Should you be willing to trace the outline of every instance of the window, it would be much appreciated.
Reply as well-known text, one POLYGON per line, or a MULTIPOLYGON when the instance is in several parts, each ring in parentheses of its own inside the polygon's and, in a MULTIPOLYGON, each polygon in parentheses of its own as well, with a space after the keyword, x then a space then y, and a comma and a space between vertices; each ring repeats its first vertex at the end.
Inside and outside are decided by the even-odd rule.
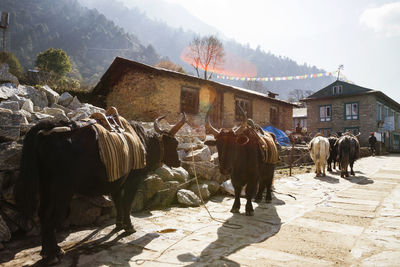
POLYGON ((384 108, 384 118, 386 119, 389 115, 389 109, 386 105, 384 108))
POLYGON ((235 120, 237 121, 241 121, 243 120, 243 116, 242 113, 238 107, 239 104, 245 112, 248 118, 252 118, 252 104, 250 100, 248 99, 237 97, 235 99, 235 120))
POLYGON ((325 105, 323 106, 319 106, 319 121, 323 122, 327 121, 331 121, 332 115, 332 106, 330 105, 325 105))
POLYGON ((186 87, 182 87, 181 90, 181 99, 180 97, 181 112, 183 112, 191 114, 196 114, 198 113, 199 101, 199 90, 195 88, 186 87))
POLYGON ((357 135, 359 132, 359 127, 348 127, 344 128, 344 133, 348 131, 349 132, 353 134, 353 135, 357 135))
POLYGON ((378 102, 377 103, 377 112, 376 110, 377 117, 377 121, 381 121, 382 119, 382 104, 378 102))
POLYGON ((318 132, 322 134, 326 137, 327 137, 332 133, 332 129, 330 128, 320 128, 319 127, 318 132))
POLYGON ((345 120, 358 120, 359 118, 359 109, 358 102, 353 102, 355 103, 346 103, 345 106, 345 120))
POLYGON ((274 106, 273 106, 271 107, 270 108, 270 123, 274 126, 278 126, 279 122, 279 111, 278 107, 274 106))
POLYGON ((333 94, 341 94, 343 92, 342 85, 337 85, 333 86, 333 94))

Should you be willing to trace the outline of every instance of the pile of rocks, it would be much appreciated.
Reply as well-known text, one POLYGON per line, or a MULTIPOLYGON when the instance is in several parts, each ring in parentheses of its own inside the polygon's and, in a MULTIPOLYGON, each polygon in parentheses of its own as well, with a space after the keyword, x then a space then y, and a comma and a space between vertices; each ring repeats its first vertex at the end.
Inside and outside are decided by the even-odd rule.
MULTIPOLYGON (((15 209, 14 188, 19 172, 19 166, 24 136, 32 126, 43 120, 76 120, 87 117, 94 112, 104 112, 103 109, 87 103, 82 103, 75 97, 68 93, 59 94, 47 86, 34 87, 10 83, 0 84, 0 223, 0 248, 2 247, 1 243, 10 239, 12 233, 21 229, 26 230, 31 228, 15 209)), ((186 124, 177 134, 179 141, 179 155, 183 163, 181 168, 170 168, 165 165, 148 175, 140 186, 138 193, 134 201, 133 210, 138 211, 146 209, 164 208, 177 203, 187 206, 198 206, 201 202, 200 196, 205 201, 220 190, 220 185, 227 177, 220 176, 217 165, 217 154, 204 145, 205 133, 200 129, 193 129, 186 124), (198 187, 194 176, 198 177, 199 186, 198 187)), ((91 198, 77 195, 72 200, 69 218, 65 221, 64 226, 74 225, 78 226, 96 224, 115 215, 112 201, 105 196, 91 198)), ((147 131, 154 131, 153 123, 142 123, 147 131)), ((164 127, 172 127, 163 120, 164 127)))

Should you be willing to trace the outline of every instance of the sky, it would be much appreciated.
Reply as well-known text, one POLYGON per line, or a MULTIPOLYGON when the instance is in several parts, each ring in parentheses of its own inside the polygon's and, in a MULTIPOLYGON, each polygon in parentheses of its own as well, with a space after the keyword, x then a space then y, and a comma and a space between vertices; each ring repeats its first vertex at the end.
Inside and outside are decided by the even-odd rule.
POLYGON ((344 64, 343 74, 351 81, 361 86, 382 91, 400 104, 400 1, 368 0, 263 0, 163 0, 172 3, 179 4, 204 22, 220 30, 225 37, 234 39, 243 44, 248 44, 255 49, 258 45, 265 51, 291 58, 301 64, 306 63, 330 71, 336 71, 339 65, 344 64))

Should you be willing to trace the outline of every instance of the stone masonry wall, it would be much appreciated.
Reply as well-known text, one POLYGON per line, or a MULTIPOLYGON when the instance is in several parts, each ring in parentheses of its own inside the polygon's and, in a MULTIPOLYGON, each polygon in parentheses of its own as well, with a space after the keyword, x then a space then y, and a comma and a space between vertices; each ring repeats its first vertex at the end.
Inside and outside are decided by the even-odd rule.
MULTIPOLYGON (((204 125, 204 120, 207 112, 214 100, 216 94, 217 88, 201 81, 197 82, 192 79, 181 79, 164 75, 156 74, 151 74, 139 70, 126 73, 111 89, 107 97, 107 106, 116 106, 120 114, 129 119, 144 121, 152 121, 160 115, 167 115, 167 121, 174 123, 180 118, 180 97, 181 87, 184 86, 195 88, 199 88, 199 110, 198 114, 187 114, 187 120, 189 124, 194 127, 198 127, 204 125)), ((278 128, 286 130, 291 128, 292 110, 291 106, 270 101, 255 97, 252 99, 253 107, 253 120, 263 126, 269 124, 269 110, 271 103, 279 107, 280 113, 280 124, 278 128)), ((238 123, 235 119, 235 92, 224 91, 223 96, 223 127, 231 127, 238 123)))
POLYGON ((307 102, 307 117, 308 131, 311 133, 316 133, 321 128, 328 128, 332 129, 332 132, 343 132, 344 128, 351 127, 359 127, 361 134, 359 139, 362 145, 368 145, 368 140, 369 132, 373 131, 377 131, 376 112, 376 97, 369 95, 362 95, 360 96, 354 96, 320 100, 307 102), (344 120, 345 103, 350 103, 353 102, 359 102, 359 120, 344 120), (329 122, 319 122, 319 105, 332 105, 332 120, 329 122))

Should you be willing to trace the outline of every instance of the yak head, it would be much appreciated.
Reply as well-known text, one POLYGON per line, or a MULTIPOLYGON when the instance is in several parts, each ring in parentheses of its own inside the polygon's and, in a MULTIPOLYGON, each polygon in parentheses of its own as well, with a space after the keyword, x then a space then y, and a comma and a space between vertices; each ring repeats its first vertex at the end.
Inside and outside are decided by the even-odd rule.
POLYGON ((210 131, 214 137, 214 140, 209 140, 205 141, 205 144, 211 146, 216 146, 218 152, 219 166, 220 172, 225 175, 231 173, 233 168, 235 154, 238 146, 244 146, 249 142, 249 138, 245 135, 242 134, 247 126, 247 118, 244 112, 240 106, 239 107, 243 114, 244 120, 240 127, 234 128, 223 128, 218 130, 212 126, 209 120, 209 113, 211 109, 207 112, 205 128, 210 131))
POLYGON ((182 113, 182 117, 180 121, 173 126, 169 131, 162 130, 159 125, 159 121, 166 117, 165 116, 161 116, 154 121, 154 126, 155 130, 160 136, 160 155, 161 163, 165 163, 168 167, 180 167, 180 162, 177 150, 178 143, 179 143, 175 135, 184 124, 186 122, 186 118, 185 113, 182 113))

